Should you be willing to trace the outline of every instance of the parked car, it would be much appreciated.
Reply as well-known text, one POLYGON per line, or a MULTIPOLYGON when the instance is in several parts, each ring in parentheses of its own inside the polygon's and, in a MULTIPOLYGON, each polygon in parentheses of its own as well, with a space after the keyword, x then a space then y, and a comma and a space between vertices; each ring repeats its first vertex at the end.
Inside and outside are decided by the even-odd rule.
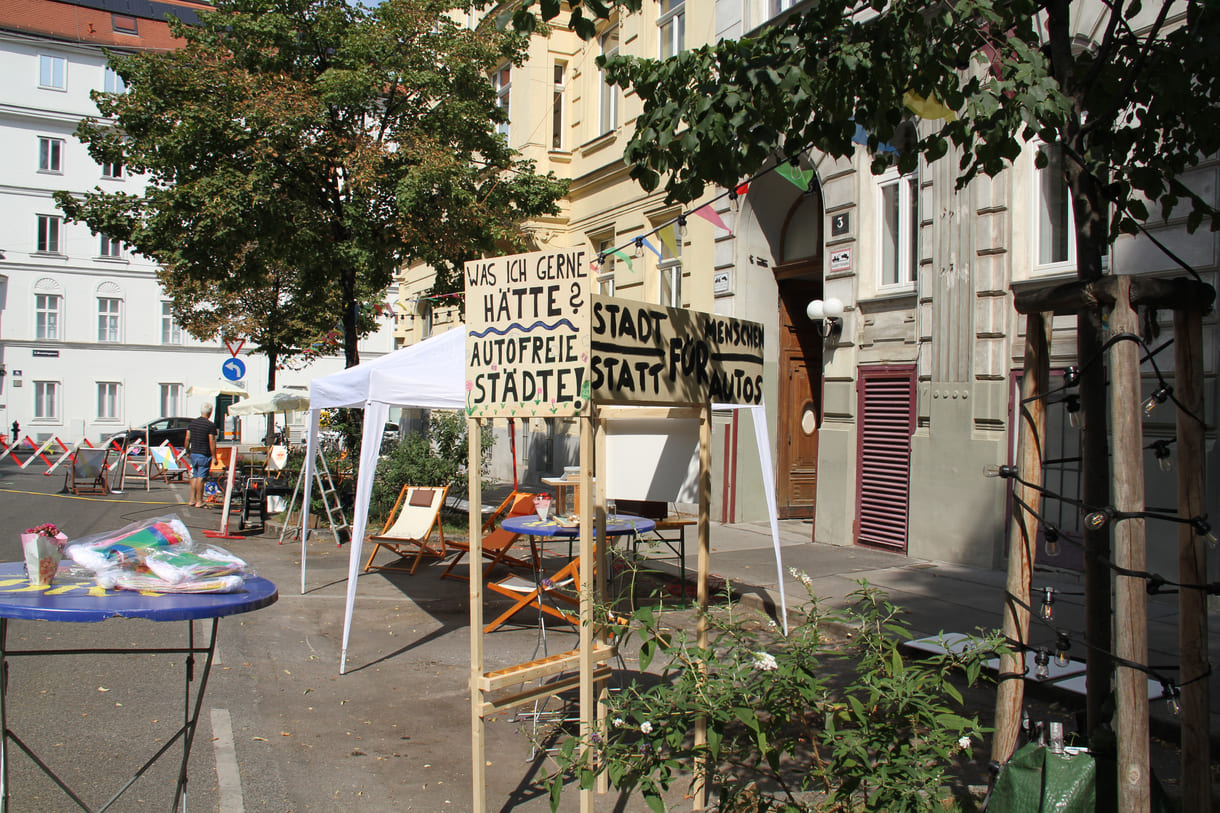
POLYGON ((129 445, 139 440, 151 446, 158 446, 167 441, 180 451, 185 445, 187 429, 193 418, 187 417, 164 417, 148 422, 147 424, 118 433, 107 439, 107 445, 115 441, 119 445, 129 445))

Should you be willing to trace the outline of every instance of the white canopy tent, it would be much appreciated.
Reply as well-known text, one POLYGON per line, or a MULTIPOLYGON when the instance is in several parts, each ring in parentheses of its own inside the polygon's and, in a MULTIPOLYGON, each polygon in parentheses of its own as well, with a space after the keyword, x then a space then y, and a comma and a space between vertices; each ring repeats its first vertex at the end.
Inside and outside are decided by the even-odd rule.
MULTIPOLYGON (((303 505, 309 506, 321 408, 359 407, 364 409, 360 467, 358 473, 349 560, 349 573, 339 674, 344 673, 370 499, 386 417, 391 406, 462 410, 465 406, 465 364, 466 328, 461 324, 450 331, 372 361, 310 382, 310 427, 308 432, 303 505)), ((786 600, 784 594, 773 466, 771 460, 769 436, 764 406, 745 407, 753 416, 776 559, 782 618, 786 628, 786 600)), ((308 511, 302 511, 301 591, 305 591, 306 544, 308 511)))

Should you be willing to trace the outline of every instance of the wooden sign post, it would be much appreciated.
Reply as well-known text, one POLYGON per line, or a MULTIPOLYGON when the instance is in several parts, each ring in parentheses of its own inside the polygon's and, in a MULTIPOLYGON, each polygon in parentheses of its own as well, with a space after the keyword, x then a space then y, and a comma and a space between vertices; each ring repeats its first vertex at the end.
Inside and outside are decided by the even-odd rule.
MULTIPOLYGON (((594 609, 606 596, 605 546, 594 543, 604 535, 606 492, 604 406, 696 406, 701 421, 700 488, 700 603, 705 610, 710 488, 710 403, 758 405, 762 399, 763 330, 760 325, 737 319, 591 294, 587 252, 574 249, 477 260, 465 264, 467 316, 466 382, 470 469, 477 470, 481 418, 567 417, 580 419, 580 488, 588 498, 581 501, 579 551, 584 567, 580 568, 579 649, 486 673, 482 639, 481 494, 477 477, 470 477, 470 575, 473 810, 485 811, 485 714, 556 693, 578 684, 582 752, 594 733, 614 650, 594 621, 594 609), (577 670, 578 682, 561 680, 506 698, 489 698, 497 688, 577 670)), ((593 810, 593 789, 584 789, 579 809, 585 813, 593 810)))

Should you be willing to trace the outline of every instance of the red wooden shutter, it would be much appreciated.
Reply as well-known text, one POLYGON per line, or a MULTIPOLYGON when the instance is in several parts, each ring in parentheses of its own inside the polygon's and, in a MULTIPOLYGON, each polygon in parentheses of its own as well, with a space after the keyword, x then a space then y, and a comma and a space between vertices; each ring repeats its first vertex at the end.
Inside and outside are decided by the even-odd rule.
POLYGON ((909 513, 910 439, 914 429, 914 397, 915 369, 911 366, 860 367, 858 383, 858 460, 859 470, 856 507, 856 543, 906 551, 909 513))

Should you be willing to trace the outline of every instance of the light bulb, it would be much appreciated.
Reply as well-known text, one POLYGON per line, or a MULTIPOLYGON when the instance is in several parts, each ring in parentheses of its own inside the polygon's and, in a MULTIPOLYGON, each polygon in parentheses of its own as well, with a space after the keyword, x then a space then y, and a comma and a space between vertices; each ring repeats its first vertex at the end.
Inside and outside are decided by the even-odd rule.
POLYGON ((1039 649, 1036 654, 1035 659, 1035 678, 1039 680, 1046 680, 1049 676, 1049 663, 1050 657, 1048 652, 1044 649, 1039 649))
POLYGON ((1104 527, 1109 521, 1109 514, 1104 510, 1100 510, 1089 513, 1085 517, 1085 523, 1088 528, 1094 530, 1098 530, 1104 527))
POLYGON ((1197 535, 1204 538, 1208 546, 1209 550, 1214 550, 1220 543, 1207 520, 1207 515, 1192 518, 1191 524, 1197 535))
POLYGON ((1071 387, 1075 386, 1079 383, 1080 375, 1080 368, 1073 366, 1069 366, 1064 371, 1064 387, 1071 387))
POLYGON ((1179 700, 1180 694, 1180 689, 1171 681, 1162 682, 1162 697, 1166 702, 1171 714, 1176 717, 1180 715, 1180 704, 1179 700))
POLYGON ((1058 667, 1063 668, 1067 668, 1071 663, 1071 659, 1068 653, 1070 649, 1070 639, 1065 635, 1060 635, 1056 647, 1055 662, 1058 667))
POLYGON ((1172 388, 1165 384, 1161 384, 1144 403, 1144 412, 1146 416, 1151 414, 1157 405, 1165 403, 1172 392, 1172 388))
POLYGON ((983 466, 983 475, 986 477, 997 477, 1007 479, 1016 477, 1017 473, 1017 469, 1015 466, 999 464, 992 464, 983 466))
POLYGON ((1053 587, 1048 586, 1043 589, 1043 598, 1040 610, 1040 616, 1045 620, 1050 621, 1054 619, 1055 613, 1054 609, 1055 597, 1055 591, 1053 587))
POLYGON ((1044 533, 1044 549, 1047 556, 1051 558, 1058 557, 1061 551, 1060 538, 1060 533, 1052 526, 1048 526, 1044 533))
POLYGON ((1078 395, 1073 394, 1066 397, 1064 400, 1065 407, 1067 411, 1069 425, 1074 429, 1078 429, 1082 428, 1083 422, 1083 417, 1081 411, 1080 399, 1078 395))
POLYGON ((635 244, 635 257, 639 258, 643 256, 644 241, 643 237, 637 237, 634 242, 635 244))
POLYGON ((678 216, 677 221, 678 234, 683 237, 685 237, 687 233, 687 219, 684 213, 678 216))

